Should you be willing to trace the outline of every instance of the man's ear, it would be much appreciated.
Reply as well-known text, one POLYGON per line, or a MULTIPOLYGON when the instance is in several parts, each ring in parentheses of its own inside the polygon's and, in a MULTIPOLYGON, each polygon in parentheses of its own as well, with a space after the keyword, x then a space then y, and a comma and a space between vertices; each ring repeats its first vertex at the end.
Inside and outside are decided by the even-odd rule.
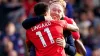
POLYGON ((44 16, 48 16, 49 14, 47 11, 44 15, 44 16))
POLYGON ((43 15, 46 16, 47 16, 47 12, 43 15))

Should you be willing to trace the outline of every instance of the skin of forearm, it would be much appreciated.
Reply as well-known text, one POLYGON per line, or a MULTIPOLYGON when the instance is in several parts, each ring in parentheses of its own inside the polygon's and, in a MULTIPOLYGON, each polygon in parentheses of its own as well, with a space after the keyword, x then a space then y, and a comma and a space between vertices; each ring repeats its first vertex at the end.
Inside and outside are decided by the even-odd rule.
POLYGON ((79 28, 76 26, 71 24, 67 24, 67 29, 71 31, 75 31, 73 32, 79 31, 79 28))

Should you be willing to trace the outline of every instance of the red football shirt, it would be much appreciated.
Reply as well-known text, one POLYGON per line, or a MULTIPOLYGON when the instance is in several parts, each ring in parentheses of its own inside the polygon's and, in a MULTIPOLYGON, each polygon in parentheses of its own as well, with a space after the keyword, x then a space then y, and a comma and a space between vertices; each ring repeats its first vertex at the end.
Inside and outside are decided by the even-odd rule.
POLYGON ((35 45, 36 49, 36 56, 66 56, 65 53, 64 48, 60 46, 57 45, 55 41, 56 41, 57 38, 63 38, 63 28, 64 30, 67 25, 65 24, 67 24, 65 20, 60 20, 58 21, 45 21, 38 24, 30 29, 29 28, 26 32, 27 40, 26 40, 28 44, 28 41, 30 41, 35 45))
MULTIPOLYGON (((79 32, 71 32, 74 39, 76 40, 80 38, 80 36, 79 32)), ((73 19, 67 17, 63 17, 65 18, 63 19, 67 21, 67 23, 72 24, 73 24, 73 20, 72 22, 73 19)))

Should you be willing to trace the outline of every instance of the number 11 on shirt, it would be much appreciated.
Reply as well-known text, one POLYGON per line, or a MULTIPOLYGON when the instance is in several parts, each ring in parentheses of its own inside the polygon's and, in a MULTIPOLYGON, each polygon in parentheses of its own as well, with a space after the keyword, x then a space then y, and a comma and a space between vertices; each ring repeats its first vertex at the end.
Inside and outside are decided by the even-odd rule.
MULTIPOLYGON (((37 30, 36 35, 38 35, 41 41, 43 46, 46 47, 47 45, 41 32, 42 31, 38 31, 37 30)), ((46 28, 45 27, 44 32, 46 32, 48 36, 51 43, 52 45, 54 42, 54 41, 51 33, 49 29, 50 28, 46 28)))

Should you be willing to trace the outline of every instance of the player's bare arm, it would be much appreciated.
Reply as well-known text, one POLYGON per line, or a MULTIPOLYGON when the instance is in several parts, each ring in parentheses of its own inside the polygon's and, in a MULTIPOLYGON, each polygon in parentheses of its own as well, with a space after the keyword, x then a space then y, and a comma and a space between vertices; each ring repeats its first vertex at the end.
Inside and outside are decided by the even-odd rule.
MULTIPOLYGON (((82 42, 78 39, 74 41, 76 42, 75 43, 77 50, 77 52, 85 56, 86 52, 86 50, 82 42)), ((77 26, 77 25, 74 20, 72 20, 73 24, 73 25, 77 26)))
POLYGON ((76 26, 71 24, 67 24, 66 28, 68 29, 66 30, 75 31, 79 31, 79 28, 76 26))
POLYGON ((82 40, 75 40, 75 45, 78 53, 82 54, 84 56, 86 55, 86 50, 82 42, 80 41, 82 40))
POLYGON ((63 24, 64 28, 65 28, 70 31, 77 32, 75 31, 79 31, 79 28, 75 25, 67 23, 64 19, 63 21, 62 21, 64 25, 63 24))
POLYGON ((79 31, 79 29, 74 20, 72 20, 73 23, 72 24, 68 24, 68 28, 69 30, 72 29, 76 29, 74 30, 79 31))
POLYGON ((73 19, 70 20, 72 20, 72 24, 76 26, 77 26, 77 25, 73 19))

